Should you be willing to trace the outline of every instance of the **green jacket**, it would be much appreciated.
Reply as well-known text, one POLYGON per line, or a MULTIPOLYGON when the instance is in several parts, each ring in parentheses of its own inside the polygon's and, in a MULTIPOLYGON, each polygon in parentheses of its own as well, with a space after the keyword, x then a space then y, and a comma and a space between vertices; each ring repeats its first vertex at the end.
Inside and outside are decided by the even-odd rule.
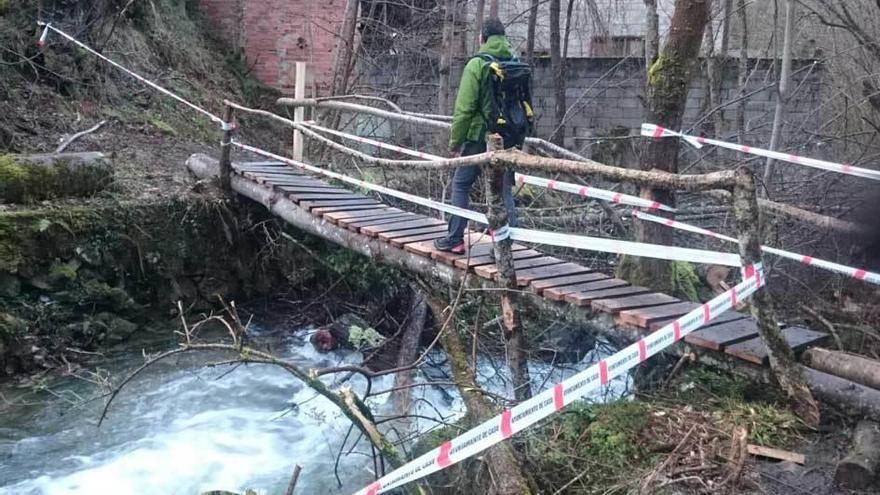
MULTIPOLYGON (((473 57, 466 65, 463 71, 455 103, 449 145, 449 150, 459 150, 465 142, 482 142, 485 138, 486 129, 485 116, 491 111, 491 99, 488 74, 488 66, 481 58, 473 57)), ((477 53, 485 53, 497 58, 513 58, 511 44, 505 36, 495 35, 490 37, 477 53)))

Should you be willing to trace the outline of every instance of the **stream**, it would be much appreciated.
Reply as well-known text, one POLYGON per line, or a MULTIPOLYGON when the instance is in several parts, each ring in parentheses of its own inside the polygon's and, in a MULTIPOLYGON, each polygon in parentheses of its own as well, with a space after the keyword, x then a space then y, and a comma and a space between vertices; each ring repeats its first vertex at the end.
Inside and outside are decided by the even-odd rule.
MULTIPOLYGON (((279 368, 262 365, 205 367, 205 363, 230 357, 201 353, 170 358, 155 365, 133 380, 115 399, 103 424, 96 428, 104 401, 99 399, 82 404, 81 398, 94 396, 97 386, 75 377, 55 378, 38 397, 27 396, 32 405, 9 407, 0 406, 0 495, 117 495, 140 494, 197 495, 209 490, 225 490, 242 493, 249 488, 261 494, 284 494, 295 463, 304 467, 295 493, 350 494, 371 481, 373 465, 366 442, 360 442, 353 452, 340 458, 338 471, 342 487, 334 475, 334 461, 351 424, 331 403, 279 368)), ((251 326, 252 342, 307 369, 361 362, 359 352, 317 353, 307 339, 308 327, 292 333, 289 328, 251 326)), ((431 417, 453 422, 463 414, 463 403, 454 387, 421 386, 413 389, 413 413, 421 416, 413 425, 423 431, 439 426, 431 417)), ((594 351, 572 368, 552 367, 542 363, 529 363, 536 390, 543 389, 596 361, 600 352, 594 351)), ((117 380, 144 362, 139 348, 106 355, 98 364, 117 380)), ((507 393, 506 376, 495 371, 505 363, 484 356, 479 358, 478 379, 489 391, 507 393)), ((416 381, 446 381, 449 374, 442 351, 431 352, 430 365, 417 375, 416 381)), ((392 415, 390 394, 369 400, 375 415, 392 415)), ((595 399, 623 394, 629 383, 621 378, 595 399)), ((373 391, 392 388, 393 375, 373 381, 373 391)), ((359 395, 365 390, 366 380, 356 375, 348 383, 359 395)), ((15 397, 16 391, 0 383, 0 392, 5 397, 15 397)), ((348 453, 356 431, 345 444, 348 453)), ((334 385, 334 377, 325 377, 327 385, 334 385)))

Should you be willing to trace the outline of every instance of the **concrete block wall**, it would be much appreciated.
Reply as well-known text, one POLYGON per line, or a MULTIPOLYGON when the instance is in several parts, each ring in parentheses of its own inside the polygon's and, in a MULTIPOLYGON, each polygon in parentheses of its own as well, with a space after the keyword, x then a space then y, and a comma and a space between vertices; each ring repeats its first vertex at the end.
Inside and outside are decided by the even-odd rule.
MULTIPOLYGON (((644 63, 643 59, 597 58, 568 59, 566 101, 570 107, 565 139, 568 146, 580 147, 585 138, 607 135, 611 131, 629 130, 630 134, 637 134, 644 119, 644 63)), ((745 93, 754 93, 746 99, 746 120, 750 141, 756 143, 768 142, 776 101, 773 83, 775 79, 770 60, 751 61, 749 81, 745 93)), ((812 112, 819 107, 822 71, 818 66, 812 70, 798 70, 813 61, 797 61, 794 65, 795 73, 793 87, 799 88, 788 107, 787 121, 801 123, 809 129, 816 119, 812 112)), ((547 139, 554 131, 554 111, 555 105, 549 59, 542 58, 535 61, 533 80, 533 101, 537 119, 536 135, 547 139)), ((373 90, 390 94, 401 94, 395 88, 407 81, 406 75, 416 73, 406 68, 407 61, 391 57, 362 70, 373 90)), ((706 78, 701 75, 691 83, 683 125, 687 128, 700 121, 697 131, 705 130, 714 136, 711 118, 701 119, 710 111, 706 78)), ((436 86, 425 85, 418 91, 410 88, 395 100, 407 110, 436 113, 436 86)), ((739 97, 736 64, 733 60, 725 69, 721 94, 723 104, 739 97)), ((733 105, 722 111, 725 120, 733 124, 737 108, 733 105)), ((456 87, 465 59, 456 61, 452 77, 456 87)))
POLYGON ((222 38, 234 48, 242 50, 249 66, 253 66, 254 74, 261 82, 287 93, 292 93, 295 83, 295 62, 302 61, 309 63, 309 76, 306 82, 308 96, 315 90, 320 94, 327 94, 331 80, 336 34, 341 30, 346 0, 324 0, 320 2, 280 0, 199 0, 204 12, 211 25, 218 30, 222 38))

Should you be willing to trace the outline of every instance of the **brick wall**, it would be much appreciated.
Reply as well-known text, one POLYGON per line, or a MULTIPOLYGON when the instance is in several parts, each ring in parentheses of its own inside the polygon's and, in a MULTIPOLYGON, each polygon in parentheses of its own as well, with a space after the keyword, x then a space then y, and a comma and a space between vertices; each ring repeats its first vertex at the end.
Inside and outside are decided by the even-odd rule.
POLYGON ((327 93, 332 75, 333 55, 337 34, 341 28, 346 0, 324 0, 317 2, 306 0, 200 0, 204 12, 210 23, 231 48, 242 50, 257 79, 266 84, 287 93, 293 93, 295 62, 302 61, 309 63, 309 76, 306 81, 307 96, 314 90, 321 94, 327 93))

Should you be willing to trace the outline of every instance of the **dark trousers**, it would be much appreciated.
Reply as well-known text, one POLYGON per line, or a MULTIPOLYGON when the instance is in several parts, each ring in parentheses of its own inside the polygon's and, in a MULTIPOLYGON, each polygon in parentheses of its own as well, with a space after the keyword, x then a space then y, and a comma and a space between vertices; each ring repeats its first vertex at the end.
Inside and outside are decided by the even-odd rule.
MULTIPOLYGON (((453 205, 459 207, 467 209, 469 205, 469 198, 472 187, 480 175, 482 167, 475 165, 456 167, 453 175, 451 200, 453 205)), ((515 227, 517 223, 515 205, 512 190, 514 183, 514 173, 511 169, 504 174, 502 197, 508 216, 508 223, 511 227, 515 227)), ((448 240, 454 243, 462 241, 464 231, 467 226, 468 219, 456 216, 451 216, 447 236, 448 240)), ((475 155, 486 151, 486 143, 469 142, 464 145, 462 156, 475 155)))

